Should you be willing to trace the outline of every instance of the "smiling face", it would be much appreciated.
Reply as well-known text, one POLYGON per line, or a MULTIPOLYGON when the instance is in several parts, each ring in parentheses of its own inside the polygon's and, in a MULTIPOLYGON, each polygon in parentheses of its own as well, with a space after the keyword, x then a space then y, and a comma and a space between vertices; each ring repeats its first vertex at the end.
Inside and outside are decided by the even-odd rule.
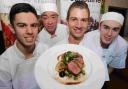
POLYGON ((101 41, 101 45, 104 46, 106 45, 107 46, 112 43, 112 42, 118 35, 121 29, 121 25, 117 22, 112 20, 106 20, 102 22, 101 23, 99 29, 100 29, 101 41))
POLYGON ((14 27, 13 25, 14 32, 16 36, 17 40, 17 43, 21 46, 26 47, 30 47, 34 45, 35 45, 35 41, 38 33, 38 22, 36 17, 33 13, 27 12, 28 13, 23 12, 21 13, 16 14, 14 21, 14 27))
POLYGON ((87 30, 88 24, 89 15, 87 10, 85 9, 83 9, 75 7, 73 8, 72 8, 69 15, 69 19, 67 21, 67 26, 68 24, 70 34, 69 37, 71 37, 75 39, 82 39, 84 35, 87 30))
POLYGON ((56 12, 48 11, 47 11, 43 13, 41 17, 41 20, 43 25, 50 34, 54 34, 55 32, 55 31, 57 24, 58 20, 58 16, 56 12))

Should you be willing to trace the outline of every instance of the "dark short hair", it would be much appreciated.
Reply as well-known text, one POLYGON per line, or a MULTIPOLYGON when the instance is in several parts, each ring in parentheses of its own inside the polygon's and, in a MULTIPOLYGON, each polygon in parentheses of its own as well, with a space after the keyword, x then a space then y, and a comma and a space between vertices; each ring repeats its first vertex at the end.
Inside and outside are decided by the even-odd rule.
POLYGON ((27 3, 16 3, 18 4, 14 4, 11 8, 9 15, 10 24, 13 26, 14 26, 14 22, 16 14, 24 12, 29 12, 33 13, 36 17, 38 17, 37 14, 37 13, 34 7, 27 3))
MULTIPOLYGON (((90 11, 88 7, 88 4, 84 1, 76 1, 72 3, 69 8, 67 14, 67 18, 65 19, 69 20, 70 13, 73 8, 75 8, 86 9, 88 12, 88 16, 90 16, 90 11)), ((77 13, 77 12, 76 11, 76 13, 77 13)))

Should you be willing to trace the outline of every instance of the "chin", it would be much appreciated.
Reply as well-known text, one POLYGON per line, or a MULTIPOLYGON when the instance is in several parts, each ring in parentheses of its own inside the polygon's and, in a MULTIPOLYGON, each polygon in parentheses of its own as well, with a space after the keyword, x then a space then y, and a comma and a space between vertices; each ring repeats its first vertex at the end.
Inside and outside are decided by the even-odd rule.
POLYGON ((111 44, 111 42, 109 41, 105 41, 104 44, 107 45, 111 44))
POLYGON ((33 42, 31 43, 26 43, 26 46, 32 46, 36 43, 33 42))

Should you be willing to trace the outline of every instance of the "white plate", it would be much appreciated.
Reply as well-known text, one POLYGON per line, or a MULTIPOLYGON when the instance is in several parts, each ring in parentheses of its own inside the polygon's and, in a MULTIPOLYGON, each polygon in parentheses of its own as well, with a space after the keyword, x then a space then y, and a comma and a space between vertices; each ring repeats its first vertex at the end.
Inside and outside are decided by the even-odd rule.
POLYGON ((41 89, 101 89, 102 85, 103 86, 105 79, 105 68, 103 62, 101 60, 95 53, 88 49, 84 47, 78 45, 70 44, 65 44, 61 45, 55 46, 49 49, 40 56, 36 63, 35 68, 35 75, 37 82, 39 85, 41 89), (65 85, 60 83, 53 78, 55 75, 55 67, 57 63, 57 59, 58 55, 62 54, 63 53, 68 51, 74 51, 80 53, 83 57, 85 65, 86 65, 85 70, 87 78, 85 81, 79 84, 75 85, 65 85))

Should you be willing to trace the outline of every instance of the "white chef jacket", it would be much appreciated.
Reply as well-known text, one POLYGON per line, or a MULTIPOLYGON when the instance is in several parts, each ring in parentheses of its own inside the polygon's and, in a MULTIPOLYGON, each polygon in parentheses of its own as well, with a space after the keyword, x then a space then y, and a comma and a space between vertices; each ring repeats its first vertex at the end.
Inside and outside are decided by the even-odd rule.
POLYGON ((46 28, 43 28, 39 34, 38 37, 38 41, 42 43, 44 43, 48 45, 50 47, 54 45, 58 42, 62 40, 68 36, 68 32, 67 27, 66 25, 60 24, 58 22, 57 27, 55 33, 56 36, 52 38, 51 39, 51 34, 49 34, 46 30, 46 28))
POLYGON ((68 44, 69 44, 69 43, 68 39, 69 35, 67 37, 63 38, 63 40, 57 42, 55 45, 68 44))
POLYGON ((40 45, 42 44, 38 43, 33 53, 34 56, 33 57, 29 59, 25 59, 25 57, 20 50, 16 47, 16 42, 15 44, 7 49, 0 57, 0 89, 40 89, 37 84, 34 76, 34 66, 36 61, 39 56, 42 53, 48 48, 48 46, 44 44, 45 45, 40 45))
POLYGON ((70 43, 69 43, 68 37, 69 39, 69 35, 62 40, 56 43, 55 45, 66 44, 72 44, 70 43))
POLYGON ((90 49, 100 56, 104 63, 106 67, 106 80, 107 82, 109 80, 109 76, 107 68, 108 65, 114 68, 125 68, 125 64, 127 52, 128 46, 127 42, 120 36, 119 36, 110 44, 109 48, 105 49, 102 48, 100 42, 100 34, 99 30, 95 30, 95 31, 88 32, 84 37, 80 44, 81 45, 90 49))

